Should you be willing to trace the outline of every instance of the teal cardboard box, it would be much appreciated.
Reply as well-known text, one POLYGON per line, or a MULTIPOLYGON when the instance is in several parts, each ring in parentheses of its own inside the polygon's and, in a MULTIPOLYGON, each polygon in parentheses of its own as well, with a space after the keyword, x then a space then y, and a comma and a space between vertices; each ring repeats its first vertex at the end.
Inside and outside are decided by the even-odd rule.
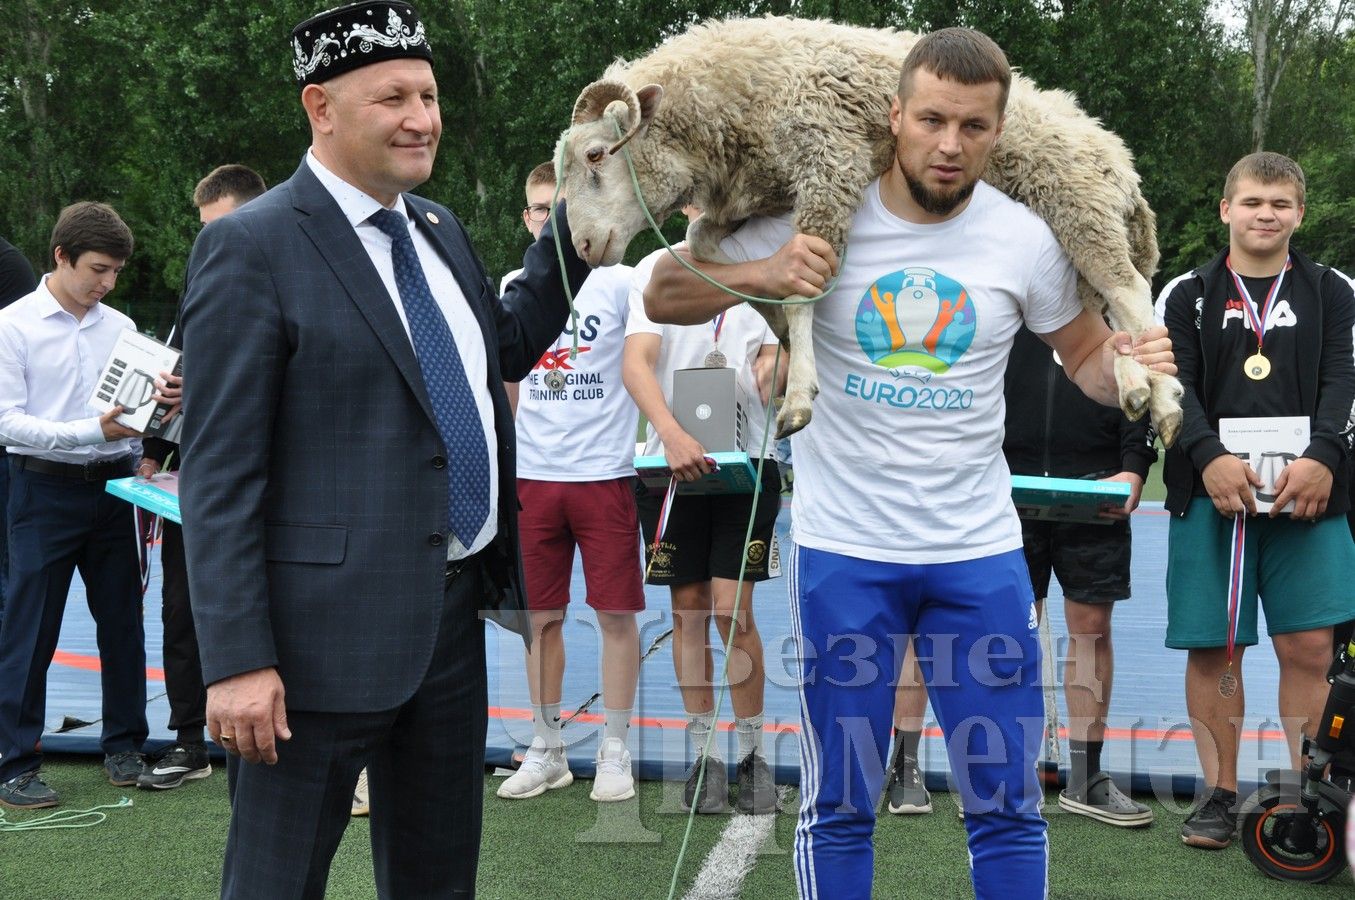
POLYGON ((1110 524, 1113 520, 1099 516, 1100 511, 1109 507, 1122 507, 1131 494, 1130 484, 1118 482, 1012 475, 1012 499, 1020 517, 1024 519, 1058 522, 1072 522, 1090 524, 1110 524))
MULTIPOLYGON (((706 459, 713 463, 714 470, 695 482, 678 482, 677 494, 753 494, 756 483, 756 470, 747 453, 741 451, 707 452, 706 459)), ((638 477, 650 492, 662 493, 667 490, 672 473, 663 455, 635 456, 634 463, 638 477)))
POLYGON ((178 491, 178 478, 176 474, 162 473, 154 476, 150 480, 133 477, 111 480, 106 483, 106 491, 111 494, 173 522, 181 524, 178 491))

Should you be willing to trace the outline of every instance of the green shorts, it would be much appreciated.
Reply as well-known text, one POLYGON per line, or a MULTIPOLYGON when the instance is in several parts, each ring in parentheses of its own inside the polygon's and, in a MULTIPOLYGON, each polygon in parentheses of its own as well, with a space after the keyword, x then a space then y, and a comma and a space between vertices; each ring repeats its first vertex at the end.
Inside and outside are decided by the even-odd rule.
MULTIPOLYGON (((1258 516, 1246 520, 1243 577, 1236 644, 1246 646, 1258 643, 1257 600, 1259 593, 1269 635, 1297 632, 1339 624, 1355 616, 1355 545, 1344 516, 1331 516, 1314 523, 1258 516)), ((1173 516, 1170 521, 1167 574, 1168 620, 1166 647, 1179 649, 1224 647, 1227 643, 1228 621, 1227 596, 1233 521, 1219 514, 1208 497, 1193 498, 1184 517, 1173 516)))

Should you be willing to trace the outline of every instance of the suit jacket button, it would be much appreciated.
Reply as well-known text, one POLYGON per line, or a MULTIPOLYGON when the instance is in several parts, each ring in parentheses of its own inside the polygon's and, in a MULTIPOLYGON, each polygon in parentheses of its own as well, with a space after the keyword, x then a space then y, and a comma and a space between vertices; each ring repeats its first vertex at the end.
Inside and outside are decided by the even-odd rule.
POLYGON ((431 462, 432 466, 436 469, 442 469, 446 467, 446 458, 440 455, 436 455, 432 457, 431 462))
POLYGON ((444 536, 440 533, 434 533, 429 535, 428 542, 431 546, 437 547, 442 545, 444 541, 444 536))

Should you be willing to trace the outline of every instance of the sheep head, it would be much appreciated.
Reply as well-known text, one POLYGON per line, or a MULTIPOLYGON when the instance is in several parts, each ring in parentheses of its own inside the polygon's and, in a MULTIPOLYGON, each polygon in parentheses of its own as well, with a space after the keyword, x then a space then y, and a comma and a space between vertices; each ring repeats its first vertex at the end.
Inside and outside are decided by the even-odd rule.
MULTIPOLYGON (((619 264, 631 239, 648 224, 634 192, 627 164, 619 150, 629 142, 643 138, 659 106, 664 89, 652 83, 636 91, 618 81, 600 80, 585 88, 574 105, 571 127, 562 135, 563 161, 557 146, 557 175, 567 195, 570 226, 576 251, 592 266, 619 264)), ((647 198, 657 217, 672 198, 647 198)), ((636 162, 643 186, 646 178, 636 162)))

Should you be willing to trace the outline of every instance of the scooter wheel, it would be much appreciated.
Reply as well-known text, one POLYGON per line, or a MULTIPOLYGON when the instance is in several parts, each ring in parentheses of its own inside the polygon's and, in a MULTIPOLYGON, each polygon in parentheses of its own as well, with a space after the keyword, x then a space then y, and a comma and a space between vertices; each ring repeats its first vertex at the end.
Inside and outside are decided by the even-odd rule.
POLYGON ((1261 788, 1244 803, 1239 815, 1241 840, 1244 851, 1253 864, 1268 876, 1281 880, 1314 883, 1325 882, 1346 869, 1346 857, 1343 844, 1345 825, 1344 813, 1329 809, 1325 817, 1315 822, 1316 840, 1313 851, 1297 854, 1285 849, 1283 843, 1297 805, 1297 796, 1292 786, 1286 791, 1279 785, 1271 784, 1261 788))

